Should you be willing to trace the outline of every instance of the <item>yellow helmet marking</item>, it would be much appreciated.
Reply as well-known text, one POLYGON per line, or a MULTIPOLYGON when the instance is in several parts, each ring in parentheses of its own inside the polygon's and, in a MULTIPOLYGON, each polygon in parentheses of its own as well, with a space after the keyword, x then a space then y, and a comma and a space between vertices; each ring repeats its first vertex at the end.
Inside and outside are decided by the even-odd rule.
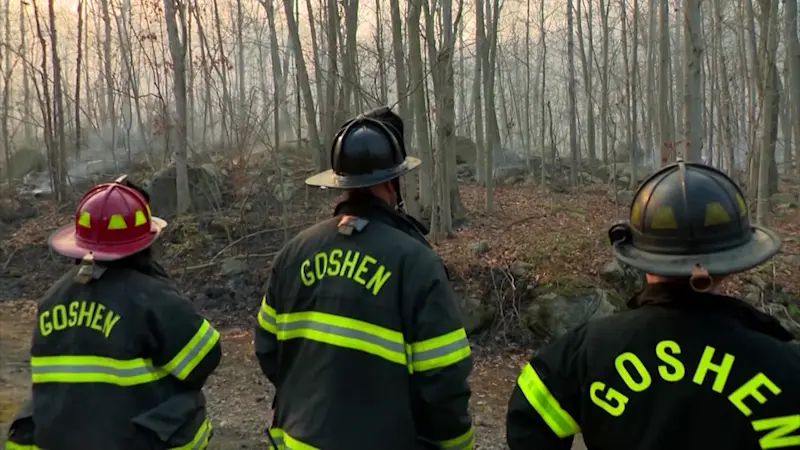
POLYGON ((86 211, 82 211, 79 216, 78 223, 78 225, 83 227, 86 228, 91 228, 91 222, 90 213, 86 211))
POLYGON ((137 210, 135 213, 135 222, 134 226, 139 226, 143 225, 147 223, 147 218, 145 214, 142 210, 137 210))
POLYGON ((657 209, 655 213, 651 224, 651 228, 656 229, 673 229, 677 228, 677 224, 672 208, 668 206, 662 206, 657 209))
POLYGON ((636 201, 633 205, 631 209, 631 224, 635 226, 640 226, 641 218, 641 207, 640 202, 636 201))
POLYGON ((745 217, 748 215, 748 211, 747 206, 744 200, 741 195, 737 193, 736 195, 737 205, 738 203, 739 212, 741 217, 745 217))
POLYGON ((720 202, 715 201, 707 204, 705 208, 705 215, 704 225, 705 227, 730 223, 731 219, 728 213, 720 202))
POLYGON ((114 214, 109 218, 108 229, 112 230, 127 229, 127 224, 124 218, 121 214, 114 214))

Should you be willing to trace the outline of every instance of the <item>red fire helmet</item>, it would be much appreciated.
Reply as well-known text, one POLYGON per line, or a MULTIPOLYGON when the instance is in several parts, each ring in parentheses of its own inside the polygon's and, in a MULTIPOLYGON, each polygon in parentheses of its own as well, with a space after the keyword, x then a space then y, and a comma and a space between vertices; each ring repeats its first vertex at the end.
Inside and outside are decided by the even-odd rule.
POLYGON ((89 190, 82 198, 75 214, 74 223, 61 228, 51 235, 48 243, 55 251, 65 256, 78 259, 91 255, 93 259, 100 261, 111 261, 129 256, 147 248, 152 244, 168 223, 160 218, 152 216, 146 197, 136 189, 124 183, 122 177, 116 181, 96 186, 89 190))

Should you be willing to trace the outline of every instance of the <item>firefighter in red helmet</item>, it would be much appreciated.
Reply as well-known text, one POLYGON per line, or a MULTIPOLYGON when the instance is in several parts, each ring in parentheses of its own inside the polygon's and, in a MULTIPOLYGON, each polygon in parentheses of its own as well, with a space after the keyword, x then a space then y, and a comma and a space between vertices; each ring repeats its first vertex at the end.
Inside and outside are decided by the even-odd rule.
POLYGON ((6 449, 91 450, 135 450, 206 449, 212 433, 201 388, 221 359, 220 336, 207 320, 198 315, 191 302, 181 296, 175 284, 153 259, 150 248, 168 223, 151 215, 147 193, 123 177, 112 183, 96 186, 82 197, 73 223, 58 230, 49 238, 49 244, 56 252, 76 260, 78 264, 57 281, 39 302, 31 350, 32 397, 20 410, 10 428, 6 449))

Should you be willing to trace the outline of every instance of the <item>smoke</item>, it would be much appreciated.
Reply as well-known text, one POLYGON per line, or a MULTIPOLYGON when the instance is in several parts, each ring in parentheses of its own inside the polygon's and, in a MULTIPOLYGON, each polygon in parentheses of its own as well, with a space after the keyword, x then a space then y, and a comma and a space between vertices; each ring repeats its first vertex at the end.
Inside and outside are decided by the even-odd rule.
MULTIPOLYGON (((69 185, 81 184, 90 179, 107 176, 114 178, 128 166, 129 161, 139 161, 148 159, 154 149, 163 154, 164 142, 156 139, 145 141, 138 129, 133 129, 129 132, 119 126, 115 132, 110 125, 100 129, 86 129, 82 131, 81 140, 83 144, 78 156, 74 152, 74 143, 71 147, 73 151, 67 157, 67 176, 69 185)), ((24 192, 39 195, 52 193, 48 171, 29 173, 23 178, 24 192)), ((41 153, 46 154, 46 150, 41 153)))

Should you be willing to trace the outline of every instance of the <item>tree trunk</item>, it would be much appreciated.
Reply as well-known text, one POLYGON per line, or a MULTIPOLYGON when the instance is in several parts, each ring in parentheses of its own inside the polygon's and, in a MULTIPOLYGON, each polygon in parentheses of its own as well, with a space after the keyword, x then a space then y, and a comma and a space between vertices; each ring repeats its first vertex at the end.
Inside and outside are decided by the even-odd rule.
POLYGON ((658 94, 659 112, 659 133, 660 161, 661 165, 668 164, 675 156, 675 145, 673 133, 672 108, 670 89, 671 84, 670 71, 670 44, 669 21, 669 10, 670 6, 668 0, 659 0, 659 29, 660 33, 659 46, 659 90, 658 94))
POLYGON ((177 118, 175 125, 177 129, 174 157, 176 172, 176 213, 181 214, 186 213, 192 208, 188 177, 187 160, 187 152, 188 146, 186 132, 187 109, 186 92, 186 5, 182 3, 175 4, 172 0, 164 0, 163 4, 171 58, 172 59, 173 89, 177 118), (180 16, 181 35, 179 35, 178 22, 180 16), (177 5, 178 11, 174 10, 177 5))
POLYGON ((328 160, 322 156, 322 145, 316 123, 316 116, 313 96, 310 85, 302 49, 297 22, 293 13, 293 9, 292 0, 284 0, 284 9, 290 36, 292 40, 292 48, 294 52, 295 61, 298 79, 302 92, 305 109, 306 120, 311 144, 313 147, 316 158, 316 162, 318 170, 324 170, 328 163, 328 160))
POLYGON ((792 117, 791 122, 793 125, 795 149, 795 155, 794 159, 795 167, 795 173, 800 173, 800 40, 798 40, 797 5, 797 0, 785 0, 785 12, 786 18, 787 44, 789 48, 789 60, 791 80, 791 84, 787 86, 787 91, 791 91, 791 97, 792 117))
POLYGON ((63 200, 64 188, 67 184, 66 163, 66 142, 65 121, 61 61, 58 52, 58 43, 55 10, 52 0, 48 5, 50 39, 51 61, 53 72, 53 107, 54 141, 55 147, 54 154, 56 158, 57 169, 56 172, 58 189, 55 190, 57 200, 63 200))
POLYGON ((430 139, 427 110, 426 91, 423 87, 426 78, 423 66, 420 36, 420 20, 422 9, 420 3, 427 0, 411 0, 407 3, 408 15, 406 24, 408 43, 411 98, 411 107, 413 111, 413 124, 415 131, 416 144, 422 164, 419 173, 420 204, 423 211, 432 211, 433 203, 433 187, 432 183, 433 165, 433 158, 430 146, 430 139))
MULTIPOLYGON (((609 131, 609 43, 610 36, 609 21, 610 0, 608 5, 605 0, 600 0, 601 18, 602 50, 601 48, 602 56, 601 104, 600 108, 601 126, 601 148, 603 163, 608 165, 609 159, 609 147, 608 143, 609 131)), ((542 115, 541 121, 545 117, 542 115)), ((666 2, 668 0, 661 0, 666 2)))
MULTIPOLYGON (((581 14, 581 6, 582 0, 578 0, 577 13, 579 48, 584 81, 584 89, 586 105, 587 148, 588 157, 590 162, 594 163, 597 157, 595 145, 596 134, 595 127, 593 81, 593 70, 589 62, 585 48, 583 28, 581 14)), ((587 1, 587 9, 586 20, 588 32, 588 39, 590 47, 590 51, 593 46, 592 23, 592 1, 587 1)))
POLYGON ((767 225, 770 217, 770 196, 772 192, 771 185, 776 182, 777 174, 773 172, 775 147, 777 134, 780 98, 777 88, 778 75, 777 66, 778 34, 778 3, 770 0, 760 0, 762 33, 767 33, 765 45, 761 47, 761 59, 763 87, 761 91, 762 109, 762 123, 759 162, 758 167, 758 184, 756 214, 756 222, 762 225, 767 225))
POLYGON ((702 83, 701 70, 703 47, 701 31, 700 6, 700 0, 684 0, 684 53, 683 57, 684 63, 684 95, 683 124, 685 140, 685 152, 684 157, 687 161, 700 162, 702 157, 703 140, 702 119, 702 112, 703 106, 701 94, 702 83))
MULTIPOLYGON (((3 79, 2 102, 2 109, 0 117, 0 136, 2 136, 2 142, 4 151, 5 165, 8 185, 10 190, 12 186, 12 179, 14 171, 11 162, 12 150, 9 126, 10 98, 13 94, 11 87, 12 86, 13 68, 11 61, 11 53, 10 49, 0 48, 0 52, 4 55, 3 61, 4 65, 0 68, 3 72, 3 79)), ((10 15, 10 0, 6 0, 4 9, 5 13, 4 28, 4 42, 11 42, 10 15)), ((30 120, 25 117, 25 121, 30 120)), ((27 65, 27 62, 22 65, 27 65)))
POLYGON ((476 0, 475 6, 476 28, 476 55, 474 67, 473 89, 472 93, 473 103, 473 119, 475 130, 476 156, 476 180, 485 184, 488 179, 492 177, 492 172, 491 167, 487 163, 489 160, 486 155, 487 150, 485 144, 483 110, 483 97, 482 93, 483 73, 483 54, 487 45, 486 44, 484 10, 485 5, 484 0, 476 0))
POLYGON ((567 0, 567 14, 568 32, 567 41, 568 63, 568 87, 569 131, 569 142, 571 159, 570 172, 570 182, 571 186, 577 186, 578 182, 578 166, 579 150, 577 142, 577 111, 575 87, 574 41, 573 10, 573 0, 567 0))

